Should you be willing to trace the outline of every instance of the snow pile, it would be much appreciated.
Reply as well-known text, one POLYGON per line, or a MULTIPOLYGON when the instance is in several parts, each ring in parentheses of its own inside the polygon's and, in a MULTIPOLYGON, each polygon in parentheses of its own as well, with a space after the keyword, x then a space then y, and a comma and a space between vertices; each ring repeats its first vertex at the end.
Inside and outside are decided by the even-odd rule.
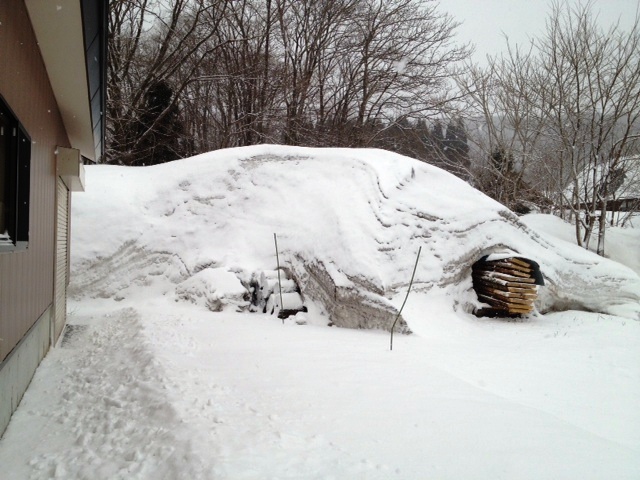
POLYGON ((640 277, 626 267, 578 249, 550 241, 521 223, 514 214, 452 175, 427 164, 381 150, 315 149, 272 146, 258 146, 218 151, 160 166, 135 168, 108 166, 87 166, 87 193, 73 197, 73 294, 120 299, 136 295, 167 295, 216 308, 245 308, 257 278, 276 267, 273 233, 277 233, 282 263, 299 285, 306 304, 326 312, 336 324, 349 327, 389 328, 406 293, 418 248, 423 247, 412 296, 403 316, 411 330, 420 331, 425 321, 416 307, 442 298, 450 311, 470 312, 479 304, 471 285, 471 265, 485 254, 509 251, 538 262, 547 285, 541 288, 537 306, 541 311, 575 308, 640 318, 640 277), (229 275, 238 278, 227 292, 229 275), (95 217, 99 219, 100 236, 96 235, 95 217))
POLYGON ((193 275, 182 282, 177 286, 175 290, 177 298, 188 301, 195 304, 200 304, 205 306, 212 311, 221 311, 226 307, 232 306, 239 307, 249 307, 247 291, 234 274, 225 268, 207 268, 193 275))

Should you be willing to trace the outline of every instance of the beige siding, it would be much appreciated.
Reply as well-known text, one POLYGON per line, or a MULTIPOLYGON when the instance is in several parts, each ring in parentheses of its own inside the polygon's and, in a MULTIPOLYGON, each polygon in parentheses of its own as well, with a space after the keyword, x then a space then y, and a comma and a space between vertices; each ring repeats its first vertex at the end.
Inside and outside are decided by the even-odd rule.
POLYGON ((55 145, 69 146, 69 144, 24 5, 22 0, 0 0, 0 93, 25 127, 32 139, 31 164, 30 221, 30 239, 28 251, 0 254, 0 343, 0 362, 4 359, 36 321, 53 302, 55 203, 56 194, 55 145))

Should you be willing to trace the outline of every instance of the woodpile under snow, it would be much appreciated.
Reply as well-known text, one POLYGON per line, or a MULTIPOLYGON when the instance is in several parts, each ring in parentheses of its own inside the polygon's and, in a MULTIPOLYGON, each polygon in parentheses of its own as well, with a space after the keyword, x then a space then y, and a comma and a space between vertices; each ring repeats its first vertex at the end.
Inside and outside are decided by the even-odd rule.
POLYGON ((537 263, 522 257, 499 257, 487 256, 474 264, 472 270, 473 287, 480 301, 491 307, 479 309, 476 314, 480 316, 488 315, 492 316, 517 315, 528 314, 534 312, 534 303, 537 298, 537 285, 544 285, 543 279, 537 263))

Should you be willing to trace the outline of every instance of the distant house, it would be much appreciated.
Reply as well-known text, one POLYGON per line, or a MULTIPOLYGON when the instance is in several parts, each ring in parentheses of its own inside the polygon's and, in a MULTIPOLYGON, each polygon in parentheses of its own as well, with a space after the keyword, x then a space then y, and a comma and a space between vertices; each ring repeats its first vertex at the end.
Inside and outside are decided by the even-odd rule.
POLYGON ((0 0, 0 435, 4 431, 39 363, 59 338, 66 321, 66 290, 69 267, 69 227, 70 191, 84 190, 83 158, 95 161, 102 155, 104 134, 105 60, 107 0, 0 0))
POLYGON ((613 187, 616 187, 609 197, 607 204, 607 209, 612 211, 625 212, 640 212, 640 156, 635 156, 624 159, 618 173, 619 178, 615 180, 615 175, 612 176, 616 183, 613 187))
MULTIPOLYGON (((616 212, 640 212, 640 155, 620 159, 615 168, 610 168, 605 164, 585 169, 578 178, 579 191, 589 198, 594 198, 594 193, 598 191, 602 192, 606 190, 607 194, 606 198, 607 202, 606 207, 607 211, 616 212)), ((584 210, 590 206, 582 201, 575 207, 584 210)), ((566 194, 571 199, 573 185, 568 187, 566 194)))

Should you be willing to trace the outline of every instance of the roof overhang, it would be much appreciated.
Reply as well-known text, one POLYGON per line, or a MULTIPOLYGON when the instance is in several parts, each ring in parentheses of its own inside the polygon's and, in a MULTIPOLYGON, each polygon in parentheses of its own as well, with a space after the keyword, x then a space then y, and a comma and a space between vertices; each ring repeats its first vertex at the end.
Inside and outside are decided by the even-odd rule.
POLYGON ((25 2, 49 78, 71 146, 79 150, 82 156, 95 161, 101 156, 104 131, 102 116, 104 100, 104 31, 106 19, 106 2, 98 0, 58 0, 54 1, 25 0, 25 2), (92 70, 98 69, 95 81, 91 82, 92 70), (87 32, 92 32, 94 38, 87 38, 87 32), (91 13, 83 12, 83 8, 91 13))

